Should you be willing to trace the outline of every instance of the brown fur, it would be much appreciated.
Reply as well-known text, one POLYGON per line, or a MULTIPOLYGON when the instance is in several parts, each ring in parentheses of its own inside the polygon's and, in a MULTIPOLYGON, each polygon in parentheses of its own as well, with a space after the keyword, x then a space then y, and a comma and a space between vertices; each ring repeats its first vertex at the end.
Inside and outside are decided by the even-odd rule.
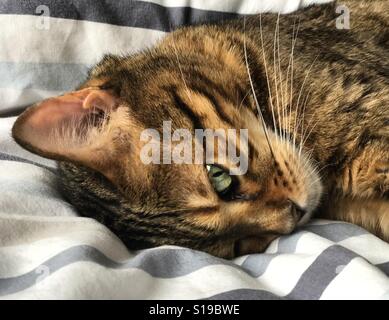
MULTIPOLYGON (((216 24, 182 28, 168 35, 154 48, 129 57, 107 56, 91 70, 89 78, 79 89, 98 87, 102 96, 111 95, 117 103, 105 119, 104 130, 93 128, 82 131, 87 138, 80 141, 77 137, 56 135, 56 147, 48 147, 46 135, 51 137, 59 128, 48 128, 34 116, 51 104, 44 102, 27 111, 16 122, 13 133, 16 140, 31 151, 60 160, 61 187, 68 199, 85 215, 94 217, 108 226, 132 249, 136 249, 165 244, 183 245, 224 257, 262 251, 277 235, 290 233, 310 215, 316 209, 317 215, 356 223, 389 240, 389 86, 387 48, 388 33, 387 16, 381 1, 343 1, 351 10, 351 30, 335 29, 335 4, 309 7, 294 14, 282 16, 268 14, 216 24), (186 164, 144 165, 138 157, 143 144, 138 137, 144 128, 161 129, 163 120, 171 120, 173 128, 213 128, 247 128, 249 132, 249 169, 245 175, 235 177, 234 197, 226 200, 218 196, 209 181, 204 165, 186 164), (258 111, 255 98, 265 121, 270 141, 269 145, 258 111), (295 205, 308 213, 302 222, 295 205), (255 96, 251 89, 249 74, 253 81, 255 96)), ((62 131, 70 130, 70 125, 56 120, 47 114, 47 119, 58 125, 62 131)))

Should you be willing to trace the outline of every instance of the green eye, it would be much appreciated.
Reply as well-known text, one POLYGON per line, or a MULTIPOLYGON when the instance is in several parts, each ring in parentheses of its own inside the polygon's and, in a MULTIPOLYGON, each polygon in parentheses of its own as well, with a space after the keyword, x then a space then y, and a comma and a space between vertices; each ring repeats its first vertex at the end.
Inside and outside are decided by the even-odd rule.
POLYGON ((206 166, 208 173, 208 177, 216 192, 222 195, 226 194, 231 188, 233 183, 231 176, 221 168, 217 166, 212 165, 208 165, 206 166))

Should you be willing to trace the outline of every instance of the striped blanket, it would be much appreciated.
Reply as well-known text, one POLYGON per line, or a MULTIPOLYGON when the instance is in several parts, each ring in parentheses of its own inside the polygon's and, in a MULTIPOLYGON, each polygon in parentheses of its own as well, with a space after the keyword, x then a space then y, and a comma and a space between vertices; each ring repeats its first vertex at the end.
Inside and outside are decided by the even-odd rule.
POLYGON ((56 188, 56 162, 41 158, 22 149, 10 138, 10 130, 16 117, 5 117, 17 114, 27 105, 40 99, 72 89, 82 81, 89 66, 94 63, 105 53, 130 53, 151 45, 167 32, 183 24, 231 18, 239 15, 267 11, 289 12, 312 1, 297 1, 293 0, 265 1, 233 0, 227 1, 195 0, 104 1, 80 0, 67 1, 37 0, 22 1, 0 0, 0 117, 0 172, 0 298, 7 299, 221 299, 389 299, 389 245, 357 226, 334 221, 316 220, 290 235, 281 237, 274 241, 265 253, 245 256, 229 261, 217 258, 201 252, 179 247, 167 246, 139 251, 129 251, 117 237, 105 227, 92 219, 79 217, 72 207, 62 199, 56 188))

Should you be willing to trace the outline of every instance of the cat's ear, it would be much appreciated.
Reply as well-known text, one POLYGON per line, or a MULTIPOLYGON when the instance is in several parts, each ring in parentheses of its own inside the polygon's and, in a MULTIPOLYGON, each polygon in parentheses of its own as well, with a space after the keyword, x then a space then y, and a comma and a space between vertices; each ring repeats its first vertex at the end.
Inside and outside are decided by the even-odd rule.
POLYGON ((94 87, 68 93, 61 96, 50 98, 34 105, 28 108, 16 121, 12 130, 12 134, 15 140, 21 145, 30 151, 45 157, 57 160, 68 160, 96 167, 89 162, 99 163, 103 162, 104 152, 96 153, 96 146, 104 125, 110 113, 118 107, 118 99, 112 92, 94 87))

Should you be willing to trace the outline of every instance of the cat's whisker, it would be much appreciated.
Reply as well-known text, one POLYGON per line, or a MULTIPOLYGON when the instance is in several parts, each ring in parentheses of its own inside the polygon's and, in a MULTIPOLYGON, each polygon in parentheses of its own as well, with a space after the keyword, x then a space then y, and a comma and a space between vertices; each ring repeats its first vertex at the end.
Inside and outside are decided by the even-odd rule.
MULTIPOLYGON (((312 177, 316 175, 317 177, 308 184, 307 189, 309 189, 320 181, 321 181, 321 177, 319 173, 322 171, 319 167, 319 165, 312 165, 308 167, 307 165, 303 167, 305 171, 306 169, 308 177, 309 176, 312 177)), ((309 161, 312 161, 312 159, 309 159, 309 161)))
MULTIPOLYGON (((311 94, 312 88, 312 86, 310 86, 306 96, 303 103, 303 109, 302 113, 303 117, 303 122, 305 119, 305 113, 308 102, 311 94)), ((303 129, 303 126, 302 127, 303 129)))
POLYGON ((279 98, 278 83, 277 68, 276 63, 277 65, 276 58, 276 52, 277 36, 279 25, 279 20, 280 14, 278 14, 274 35, 273 46, 273 66, 275 93, 276 102, 277 106, 278 129, 277 131, 276 129, 276 133, 280 138, 282 142, 283 140, 281 133, 281 123, 280 114, 281 116, 280 109, 280 103, 279 98))
MULTIPOLYGON (((293 94, 294 66, 294 52, 298 36, 298 34, 300 26, 300 20, 299 23, 297 26, 296 31, 294 30, 295 26, 296 25, 294 25, 292 37, 292 45, 290 57, 291 78, 290 91, 290 101, 289 105, 290 115, 290 117, 292 113, 293 101, 293 94), (293 33, 296 32, 295 34, 293 33)), ((289 124, 290 125, 291 125, 291 120, 289 124)), ((290 126, 289 127, 289 133, 290 131, 290 126)))
MULTIPOLYGON (((319 168, 318 165, 311 165, 310 167, 306 166, 305 165, 305 169, 307 172, 308 176, 314 176, 312 175, 317 174, 319 168)), ((314 180, 316 181, 320 180, 318 179, 314 180)), ((312 160, 311 158, 309 161, 312 160)))
MULTIPOLYGON (((258 114, 261 120, 263 128, 267 142, 268 145, 273 158, 274 159, 276 158, 275 157, 273 149, 269 138, 269 134, 267 128, 265 120, 258 101, 256 95, 254 85, 252 79, 248 61, 247 50, 245 31, 246 29, 246 20, 245 16, 243 20, 244 24, 244 53, 246 68, 252 92, 256 106, 258 114)), ((260 14, 260 18, 261 40, 262 38, 262 29, 261 20, 261 16, 260 14)), ((269 95, 270 93, 270 86, 268 81, 269 91, 269 95)), ((262 41, 262 45, 263 47, 263 43, 262 41)), ((267 70, 266 73, 267 75, 267 70)))
MULTIPOLYGON (((275 110, 273 102, 273 97, 270 84, 269 74, 267 65, 267 61, 264 46, 263 34, 262 23, 262 16, 261 14, 259 15, 260 19, 260 34, 262 51, 264 67, 265 67, 265 72, 268 90, 269 99, 272 115, 273 124, 275 131, 276 133, 277 131, 277 127, 275 117, 275 110)), ((245 23, 245 17, 244 19, 244 25, 245 23)), ((244 32, 244 36, 245 38, 245 34, 244 32)))
MULTIPOLYGON (((316 127, 317 123, 317 121, 314 126, 312 126, 308 134, 304 138, 304 135, 302 136, 300 140, 300 144, 298 154, 299 159, 301 159, 303 156, 302 151, 304 147, 307 140, 315 127, 316 127)), ((312 150, 308 153, 309 152, 304 152, 305 158, 306 156, 307 161, 311 161, 313 152, 313 149, 310 149, 312 150)), ((312 120, 312 118, 309 123, 310 124, 312 120)), ((307 128, 309 127, 308 125, 307 128)))
POLYGON ((315 164, 317 165, 312 166, 310 171, 309 174, 309 175, 313 176, 314 174, 317 175, 316 179, 315 179, 312 181, 310 183, 307 187, 308 189, 315 185, 316 183, 321 181, 321 177, 320 173, 326 168, 324 167, 328 167, 328 165, 321 168, 320 169, 319 164, 315 164))
MULTIPOLYGON (((316 126, 318 122, 317 120, 310 130, 307 136, 305 137, 304 138, 301 142, 301 146, 304 146, 306 142, 313 130, 316 126)), ((301 150, 300 153, 301 155, 301 150)))
POLYGON ((296 128, 296 135, 298 132, 299 128, 301 128, 300 144, 299 156, 300 154, 301 156, 301 149, 303 148, 304 144, 301 143, 302 139, 303 141, 305 130, 304 126, 305 118, 305 114, 307 103, 309 99, 311 91, 312 88, 310 87, 308 92, 304 100, 302 107, 302 109, 299 121, 296 128))
POLYGON ((302 154, 302 150, 304 146, 300 139, 300 143, 298 148, 299 149, 295 151, 297 152, 298 165, 297 167, 299 171, 302 168, 309 171, 309 174, 313 174, 315 172, 309 165, 312 161, 313 160, 312 157, 314 149, 312 147, 309 151, 305 151, 304 154, 302 154))
POLYGON ((246 98, 247 98, 251 91, 251 88, 250 88, 242 99, 238 106, 238 111, 240 111, 243 106, 243 103, 246 98))
POLYGON ((193 103, 189 88, 187 85, 182 68, 179 58, 178 51, 177 49, 175 40, 174 35, 174 31, 172 34, 172 42, 175 55, 177 60, 179 71, 185 87, 188 98, 193 103))
POLYGON ((283 141, 287 141, 286 127, 286 107, 285 103, 286 101, 285 94, 285 90, 286 91, 283 84, 284 83, 284 79, 281 66, 280 42, 280 38, 279 19, 279 15, 278 17, 278 24, 277 45, 278 65, 279 76, 280 82, 281 99, 282 117, 283 139, 283 141))
POLYGON ((287 77, 286 82, 288 85, 289 73, 290 71, 290 86, 288 89, 289 96, 288 115, 288 126, 287 124, 289 136, 291 139, 291 126, 293 99, 293 91, 294 69, 294 51, 297 40, 299 28, 300 26, 300 20, 296 30, 295 32, 296 23, 296 19, 294 22, 292 34, 292 43, 287 70, 287 77))
MULTIPOLYGON (((304 107, 302 113, 302 117, 296 125, 296 120, 298 118, 299 100, 296 106, 296 109, 294 119, 294 124, 293 133, 291 133, 292 116, 293 104, 293 91, 294 69, 294 52, 298 36, 300 25, 300 20, 296 29, 296 19, 293 25, 292 38, 292 42, 291 51, 289 57, 289 61, 287 69, 287 77, 286 81, 289 85, 288 79, 289 81, 289 73, 290 75, 290 86, 291 87, 287 88, 289 95, 288 115, 287 128, 291 138, 293 137, 293 146, 297 145, 296 144, 296 136, 299 128, 303 126, 303 122, 305 114, 305 107, 308 99, 306 96, 304 103, 304 107)), ((301 160, 302 143, 299 147, 296 151, 298 151, 298 156, 301 160)), ((303 85, 298 96, 300 97, 302 91, 303 85)), ((303 165, 299 161, 299 169, 303 165)), ((289 143, 288 146, 289 149, 289 143)))
POLYGON ((306 160, 305 165, 307 165, 307 163, 310 163, 312 159, 314 150, 312 147, 311 149, 310 149, 304 153, 305 159, 306 160))
POLYGON ((311 181, 309 185, 308 184, 307 189, 309 189, 316 184, 321 181, 321 178, 319 177, 318 176, 315 180, 311 181))
POLYGON ((296 129, 297 119, 299 115, 300 103, 301 96, 305 86, 305 84, 307 80, 311 70, 315 62, 319 55, 317 55, 311 64, 308 70, 305 75, 303 82, 300 88, 299 93, 296 104, 296 110, 294 120, 294 125, 293 144, 297 143, 296 142, 297 128, 296 129))
POLYGON ((306 127, 302 133, 301 140, 300 138, 301 144, 301 149, 305 144, 305 143, 309 137, 309 136, 315 127, 316 127, 317 123, 319 120, 317 118, 315 125, 311 128, 309 132, 308 131, 308 129, 310 128, 311 124, 314 119, 315 113, 316 115, 317 110, 316 110, 311 114, 311 118, 306 126, 306 127), (307 131, 308 133, 307 135, 307 131))
POLYGON ((310 96, 311 90, 311 86, 310 88, 304 102, 303 107, 301 123, 301 131, 300 142, 300 146, 299 155, 301 155, 302 149, 304 147, 304 143, 301 142, 304 141, 305 135, 309 127, 309 126, 304 127, 305 121, 305 115, 306 107, 310 96))
POLYGON ((319 169, 316 173, 319 174, 322 172, 323 172, 323 170, 330 166, 334 165, 336 163, 330 163, 328 164, 327 164, 324 166, 320 168, 319 169))

